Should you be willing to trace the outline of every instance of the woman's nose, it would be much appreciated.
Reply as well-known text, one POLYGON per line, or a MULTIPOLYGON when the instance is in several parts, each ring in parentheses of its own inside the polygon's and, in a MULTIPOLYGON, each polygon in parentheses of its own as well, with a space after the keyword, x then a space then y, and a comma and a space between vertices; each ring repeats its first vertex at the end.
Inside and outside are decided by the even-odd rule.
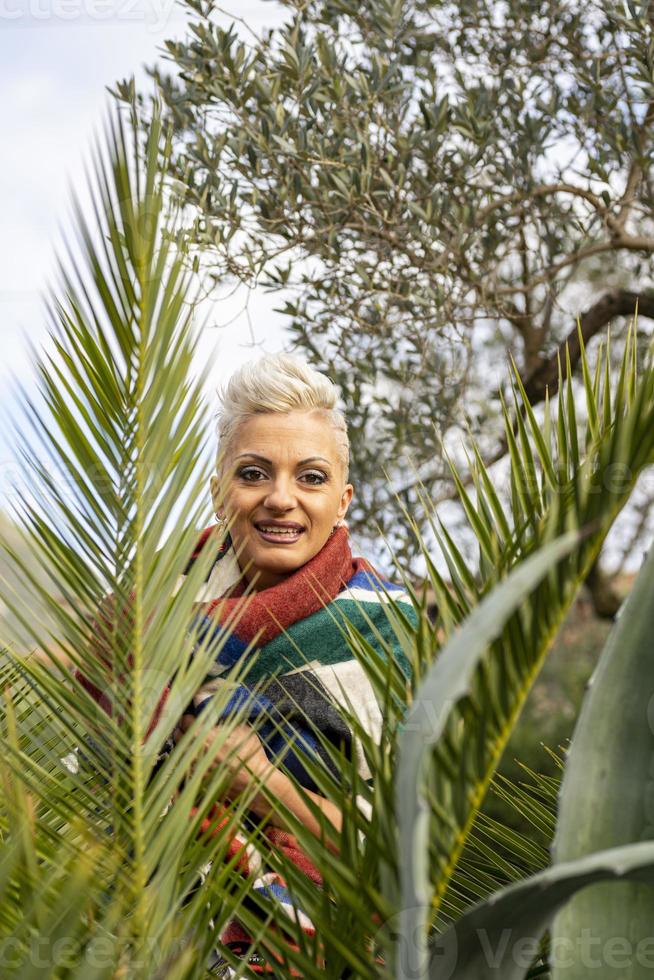
POLYGON ((285 478, 281 477, 275 480, 265 500, 265 506, 272 510, 289 510, 295 507, 296 501, 292 486, 291 481, 285 478))

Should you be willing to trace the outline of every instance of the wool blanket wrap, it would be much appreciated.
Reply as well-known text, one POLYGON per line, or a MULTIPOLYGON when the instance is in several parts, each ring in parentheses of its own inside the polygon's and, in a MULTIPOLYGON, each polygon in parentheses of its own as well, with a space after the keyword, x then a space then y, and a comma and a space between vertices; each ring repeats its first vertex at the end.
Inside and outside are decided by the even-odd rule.
MULTIPOLYGON (((213 708, 212 695, 226 685, 224 707, 216 716, 216 724, 241 709, 240 721, 255 723, 267 757, 308 790, 320 792, 304 765, 308 755, 333 770, 333 765, 315 732, 354 759, 362 780, 371 779, 363 752, 339 708, 345 707, 378 743, 382 724, 380 709, 364 669, 350 651, 343 632, 346 619, 378 650, 380 636, 387 642, 407 680, 411 669, 398 643, 385 610, 391 597, 413 623, 416 616, 406 591, 383 578, 366 559, 352 557, 347 529, 339 526, 316 556, 279 584, 248 596, 229 535, 220 543, 214 527, 202 532, 192 562, 206 546, 218 549, 198 600, 197 610, 200 639, 218 650, 210 671, 188 710, 194 713, 213 708), (223 678, 237 663, 244 668, 238 684, 223 678), (292 749, 283 750, 288 742, 281 733, 294 736, 292 749)), ((254 877, 253 888, 264 902, 274 902, 309 935, 315 933, 311 921, 290 895, 285 879, 267 865, 265 847, 250 845, 236 833, 227 848, 226 859, 235 858, 241 874, 254 877)), ((253 944, 251 935, 236 918, 224 927, 217 938, 255 973, 274 973, 272 961, 253 944)), ((270 826, 264 830, 266 846, 278 849, 320 888, 322 874, 303 854, 294 835, 270 826)), ((201 826, 204 833, 218 835, 227 820, 218 800, 201 826)), ((223 978, 237 975, 220 958, 214 971, 223 978)))

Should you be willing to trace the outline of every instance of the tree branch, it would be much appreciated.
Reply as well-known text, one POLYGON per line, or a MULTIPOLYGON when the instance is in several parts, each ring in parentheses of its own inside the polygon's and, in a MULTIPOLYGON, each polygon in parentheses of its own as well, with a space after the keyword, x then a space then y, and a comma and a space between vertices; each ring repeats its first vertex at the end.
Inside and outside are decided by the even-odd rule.
POLYGON ((522 285, 505 286, 494 290, 495 296, 513 295, 530 291, 540 284, 553 280, 556 273, 568 266, 599 254, 621 250, 634 251, 654 252, 654 238, 649 236, 639 236, 622 235, 588 246, 566 256, 531 279, 529 283, 522 285))
POLYGON ((563 193, 582 198, 587 201, 600 216, 605 219, 608 209, 607 205, 599 197, 588 190, 568 183, 540 184, 527 190, 517 192, 498 198, 479 210, 477 214, 477 220, 480 224, 496 210, 515 203, 521 204, 539 197, 550 196, 563 193))
MULTIPOLYGON (((601 299, 580 316, 581 333, 585 344, 617 315, 633 315, 637 307, 639 316, 654 319, 654 295, 641 294, 626 290, 617 289, 606 293, 601 299)), ((564 368, 566 363, 565 353, 567 344, 569 350, 571 367, 575 368, 581 353, 576 324, 553 356, 545 360, 523 383, 531 405, 535 405, 544 400, 547 388, 552 395, 558 388, 558 373, 559 357, 564 368)), ((396 493, 401 493, 443 475, 434 468, 418 478, 414 477, 394 489, 396 493)), ((492 454, 484 460, 484 466, 489 467, 503 458, 507 451, 507 440, 502 438, 492 454)), ((454 487, 450 487, 432 501, 435 506, 448 501, 457 499, 458 493, 454 487)), ((464 486, 471 484, 473 475, 470 471, 461 478, 464 486)))
MULTIPOLYGON (((637 309, 640 316, 654 319, 654 296, 621 289, 615 289, 608 292, 598 301, 581 315, 579 322, 584 343, 586 343, 615 317, 621 315, 633 315, 637 309)), ((574 368, 580 357, 581 351, 576 324, 555 353, 545 360, 525 381, 525 390, 532 405, 544 400, 547 388, 551 394, 557 390, 559 360, 565 365, 566 346, 569 351, 571 365, 574 368)))

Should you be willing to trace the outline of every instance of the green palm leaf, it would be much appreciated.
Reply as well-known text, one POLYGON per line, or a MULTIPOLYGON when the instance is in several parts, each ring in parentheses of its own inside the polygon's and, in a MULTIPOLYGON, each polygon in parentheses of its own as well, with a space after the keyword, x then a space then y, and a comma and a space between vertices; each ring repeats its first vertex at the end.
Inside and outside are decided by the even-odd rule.
POLYGON ((426 975, 428 962, 427 925, 429 921, 432 890, 429 865, 424 856, 429 852, 430 816, 429 798, 421 790, 425 769, 441 739, 453 710, 472 695, 472 682, 479 663, 488 646, 501 632, 508 617, 519 608, 547 571, 571 551, 579 541, 576 535, 570 535, 538 552, 510 575, 507 580, 482 602, 447 646, 422 683, 407 715, 400 740, 396 789, 396 810, 398 817, 403 859, 401 867, 402 902, 400 916, 400 935, 408 938, 398 959, 397 980, 426 975))
MULTIPOLYGON (((571 385, 560 385, 555 426, 542 427, 528 403, 517 373, 512 412, 505 411, 507 441, 510 459, 510 506, 503 505, 491 474, 484 468, 479 451, 474 451, 474 495, 468 492, 461 477, 453 470, 471 534, 479 541, 480 559, 476 566, 469 563, 433 516, 432 527, 449 568, 456 602, 423 545, 431 582, 441 614, 437 626, 449 637, 476 604, 515 567, 565 530, 587 529, 581 544, 534 588, 527 602, 508 619, 505 627, 480 664, 471 694, 451 715, 427 776, 433 806, 428 836, 431 919, 438 929, 447 928, 474 898, 457 872, 472 842, 476 820, 511 731, 557 631, 620 509, 624 506, 641 471, 654 460, 654 373, 650 360, 638 378, 632 357, 635 338, 633 331, 628 336, 616 393, 612 392, 602 352, 593 384, 584 385, 587 423, 579 420, 571 385), (447 755, 459 763, 454 768, 447 764, 447 755)), ((582 370, 588 378, 589 369, 582 346, 582 370)), ((438 644, 433 644, 432 656, 438 655, 438 644)))
MULTIPOLYGON (((96 226, 89 226, 78 206, 75 214, 82 264, 62 273, 64 298, 51 306, 53 351, 39 361, 40 402, 24 401, 33 439, 25 454, 34 495, 22 501, 19 518, 25 547, 60 590, 63 605, 9 541, 4 546, 22 587, 2 596, 33 645, 54 658, 52 669, 4 651, 1 678, 7 697, 0 718, 6 746, 6 792, 0 805, 3 883, 15 898, 3 909, 1 937, 15 945, 16 975, 30 976, 30 938, 35 928, 53 937, 62 929, 77 942, 70 967, 48 965, 62 976, 93 975, 86 953, 105 938, 113 952, 94 975, 203 977, 214 934, 250 886, 217 859, 206 890, 195 888, 200 867, 225 850, 226 833, 209 842, 198 840, 198 827, 212 800, 220 798, 224 772, 206 777, 200 812, 189 816, 208 766, 200 763, 165 813, 195 755, 191 741, 177 747, 168 764, 153 774, 159 752, 217 652, 198 646, 189 627, 194 601, 210 560, 201 556, 179 590, 174 588, 194 548, 203 513, 202 457, 207 426, 201 379, 189 383, 195 347, 192 286, 184 254, 176 245, 176 216, 161 174, 167 148, 157 118, 141 148, 115 115, 96 151, 92 187, 96 226), (59 649, 112 705, 111 715, 101 709, 73 674, 56 661, 59 649), (157 725, 152 729, 153 712, 168 684, 171 689, 157 725), (35 606, 49 610, 47 625, 31 614, 35 606)), ((248 802, 233 806, 236 821, 248 802)), ((197 728, 208 731, 209 716, 197 728)))

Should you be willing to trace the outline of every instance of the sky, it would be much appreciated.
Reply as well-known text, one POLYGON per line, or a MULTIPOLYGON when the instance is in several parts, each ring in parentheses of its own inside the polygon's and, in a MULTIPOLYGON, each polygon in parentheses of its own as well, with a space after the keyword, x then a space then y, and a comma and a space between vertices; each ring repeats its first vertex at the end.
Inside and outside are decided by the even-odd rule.
MULTIPOLYGON (((62 229, 70 231, 70 193, 84 186, 84 165, 94 138, 112 101, 107 89, 132 74, 145 85, 144 66, 162 58, 163 41, 184 36, 186 15, 174 0, 0 0, 0 131, 5 135, 0 155, 0 382, 7 398, 16 379, 29 389, 35 383, 30 346, 47 345, 47 319, 43 303, 47 289, 54 281, 55 258, 62 245, 62 229)), ((285 338, 281 317, 272 310, 280 300, 264 293, 251 295, 249 306, 256 347, 252 346, 251 331, 242 309, 246 298, 242 292, 234 298, 213 303, 200 314, 208 322, 201 341, 200 360, 213 359, 208 396, 213 410, 217 407, 214 391, 239 364, 260 353, 283 350, 285 338), (233 320, 229 327, 214 328, 233 320)), ((226 0, 222 8, 242 18, 257 32, 281 22, 283 11, 276 3, 259 0, 226 0)), ((16 468, 5 421, 0 427, 0 511, 6 506, 16 468)))

